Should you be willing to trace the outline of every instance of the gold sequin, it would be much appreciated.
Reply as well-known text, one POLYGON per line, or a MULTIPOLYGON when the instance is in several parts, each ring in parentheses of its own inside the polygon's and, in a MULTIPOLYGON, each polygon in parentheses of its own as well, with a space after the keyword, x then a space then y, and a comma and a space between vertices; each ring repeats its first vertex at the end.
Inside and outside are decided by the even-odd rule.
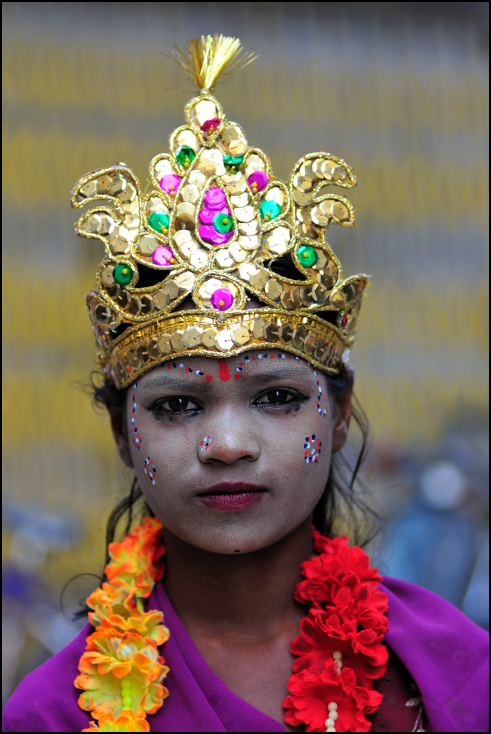
POLYGON ((243 207, 247 205, 250 199, 248 192, 246 191, 245 193, 238 195, 231 195, 230 200, 232 206, 237 207, 243 207))
POLYGON ((100 303, 94 307, 94 316, 97 322, 104 323, 110 320, 111 316, 111 311, 108 307, 101 303, 100 303))
POLYGON ((177 205, 176 212, 176 218, 182 222, 189 225, 194 225, 196 210, 195 206, 189 202, 185 201, 177 205))
POLYGON ((241 235, 252 236, 257 234, 259 229, 258 223, 256 219, 254 219, 248 222, 238 222, 238 230, 241 235))
POLYGON ((140 296, 141 308, 141 314, 147 314, 152 313, 155 309, 155 303, 153 299, 150 295, 145 294, 140 296))
POLYGON ((129 365, 135 369, 138 369, 141 365, 141 363, 137 350, 133 350, 128 353, 127 361, 128 360, 129 365))
POLYGON ((189 175, 188 181, 191 185, 195 186, 199 189, 203 188, 206 182, 207 178, 204 173, 198 170, 193 170, 189 175))
POLYGON ((277 279, 273 279, 268 280, 264 289, 267 295, 273 300, 277 300, 280 296, 283 291, 283 287, 281 283, 277 279))
POLYGON ((255 217, 255 209, 251 206, 240 208, 235 208, 234 212, 236 219, 240 222, 251 222, 255 217))
POLYGON ((258 317, 252 323, 252 332, 253 336, 257 339, 264 339, 264 329, 267 323, 264 318, 258 317))
POLYGON ((118 199, 123 202, 133 201, 136 195, 136 189, 134 185, 130 182, 126 181, 126 185, 124 188, 124 190, 118 193, 118 199))
POLYGON ((313 299, 316 303, 324 304, 328 300, 329 293, 328 289, 322 285, 317 283, 312 288, 311 294, 313 299))
POLYGON ((302 350, 303 345, 305 339, 307 335, 307 331, 305 327, 299 327, 294 330, 292 337, 293 346, 298 350, 302 350))
POLYGON ((238 239, 238 243, 240 247, 247 251, 252 251, 259 246, 259 239, 257 235, 245 236, 247 235, 241 235, 238 239))
POLYGON ((179 275, 174 278, 174 282, 177 284, 180 289, 184 291, 189 290, 193 287, 196 277, 193 273, 189 271, 185 271, 179 275))
POLYGON ((138 360, 142 363, 145 363, 149 361, 149 355, 147 347, 145 345, 141 345, 137 348, 136 352, 138 360))
POLYGON ((98 186, 96 180, 91 180, 93 181, 89 181, 82 186, 79 191, 79 195, 83 198, 90 198, 96 196, 98 192, 98 186))
POLYGON ((209 328, 204 330, 201 336, 201 343, 206 347, 211 348, 215 346, 215 339, 217 335, 217 330, 213 328, 209 328))
POLYGON ((308 192, 301 192, 293 188, 292 194, 293 200, 299 205, 306 205, 312 202, 312 194, 308 192))
POLYGON ((285 193, 282 188, 276 187, 272 187, 265 195, 264 199, 268 201, 273 201, 277 203, 280 207, 284 207, 286 197, 285 193))
POLYGON ((98 233, 102 224, 101 216, 96 214, 89 217, 85 222, 83 226, 84 231, 90 233, 98 233))
POLYGON ((163 283, 161 290, 169 297, 169 299, 172 301, 177 298, 180 292, 179 286, 175 282, 174 280, 168 280, 163 283))
POLYGON ((115 284, 114 275, 114 265, 111 265, 104 268, 101 272, 101 282, 106 286, 112 286, 115 284))
POLYGON ((126 187, 127 183, 126 179, 119 175, 116 175, 113 180, 113 184, 109 190, 109 194, 113 196, 120 196, 124 191, 126 187))
POLYGON ((187 146, 191 148, 195 153, 198 151, 200 146, 195 135, 192 131, 188 130, 184 130, 177 136, 176 141, 176 148, 182 146, 187 146))
POLYGON ((215 252, 215 260, 220 268, 225 268, 230 267, 234 265, 235 263, 234 259, 231 256, 228 249, 223 249, 215 252))
POLYGON ((191 185, 187 185, 181 190, 180 197, 183 202, 188 202, 194 204, 199 198, 200 192, 197 186, 191 185))
POLYGON ((281 325, 278 332, 279 336, 282 343, 287 344, 291 342, 293 333, 293 328, 290 323, 286 323, 281 325))
POLYGON ((168 333, 164 333, 158 337, 157 342, 157 347, 161 354, 166 355, 171 353, 172 351, 171 341, 172 335, 168 333))
POLYGON ((312 190, 312 179, 308 179, 298 174, 293 177, 293 185, 297 191, 302 192, 308 192, 312 190))
POLYGON ((311 334, 305 338, 303 348, 304 353, 310 356, 313 352, 316 344, 316 336, 311 334))
POLYGON ((168 307, 170 303, 170 299, 169 294, 161 289, 159 289, 152 294, 152 297, 155 304, 155 308, 158 310, 164 309, 168 307))
POLYGON ((310 286, 302 286, 300 289, 300 297, 303 303, 308 306, 309 305, 313 302, 312 293, 312 287, 310 286))
POLYGON ((192 348, 200 345, 200 340, 203 333, 203 329, 198 326, 193 326, 186 329, 183 334, 182 339, 186 347, 192 348))
POLYGON ((209 157, 203 155, 198 162, 197 165, 198 170, 204 174, 208 178, 216 174, 217 167, 216 162, 209 157))
POLYGON ((321 338, 322 339, 317 340, 314 350, 314 358, 319 361, 320 361, 323 351, 325 347, 326 343, 325 339, 321 338))
POLYGON ((151 256, 153 252, 161 243, 152 235, 147 234, 143 236, 138 242, 137 248, 141 254, 147 256, 151 256))
POLYGON ((315 249, 315 254, 316 252, 317 259, 313 266, 312 267, 317 270, 322 270, 325 266, 327 262, 327 256, 324 251, 323 251, 319 249, 315 249))
POLYGON ((114 220, 106 214, 101 214, 100 217, 101 221, 101 225, 98 234, 105 236, 110 235, 114 231, 115 225, 114 220))
POLYGON ((139 316, 141 311, 141 302, 139 297, 135 295, 134 294, 131 298, 130 302, 127 309, 129 313, 130 313, 134 316, 139 316))
POLYGON ((255 289, 259 291, 263 290, 266 284, 269 279, 269 274, 266 270, 262 270, 257 273, 251 276, 250 281, 251 286, 255 289))
POLYGON ((236 183, 231 184, 227 186, 227 189, 230 194, 237 195, 244 193, 248 189, 245 179, 241 176, 236 183))
POLYGON ((329 220, 327 216, 323 212, 319 206, 312 207, 312 221, 316 224, 320 226, 327 226, 329 220))
POLYGON ((338 223, 338 222, 349 221, 350 217, 349 209, 344 202, 337 201, 333 201, 331 205, 331 214, 334 221, 338 223))
POLYGON ((160 356, 160 352, 158 348, 158 339, 157 337, 153 337, 149 342, 147 347, 148 351, 148 353, 151 359, 158 359, 160 356))
POLYGON ((185 346, 182 338, 185 331, 179 329, 174 332, 172 336, 170 341, 173 351, 177 352, 185 350, 185 346))
POLYGON ((348 176, 345 170, 342 166, 338 165, 334 165, 331 172, 332 176, 335 181, 343 182, 347 180, 348 176))
POLYGON ((234 343, 238 346, 242 346, 246 344, 250 340, 251 336, 249 329, 245 326, 239 326, 232 329, 232 339, 234 343))
POLYGON ((238 263, 243 262, 246 258, 248 254, 240 245, 238 242, 234 242, 229 246, 228 250, 234 260, 238 263))
POLYGON ((345 303, 346 302, 346 298, 345 294, 342 290, 330 295, 330 301, 329 299, 330 304, 337 308, 338 308, 342 307, 345 303))
POLYGON ((200 269, 204 268, 208 261, 208 253, 204 250, 200 249, 192 253, 189 259, 190 265, 196 269, 200 269))
POLYGON ((228 351, 232 349, 234 345, 232 338, 232 332, 229 330, 223 330, 218 333, 215 339, 215 343, 218 348, 222 351, 228 351))
POLYGON ((260 272, 256 265, 252 263, 245 263, 238 268, 238 273, 240 278, 248 282, 250 281, 250 277, 259 272, 260 272))
POLYGON ((97 183, 98 193, 106 193, 113 183, 112 178, 105 174, 96 179, 97 183))
POLYGON ((115 299, 117 303, 123 310, 127 308, 129 305, 131 298, 130 294, 125 290, 121 290, 117 297, 115 299))
POLYGON ((283 308, 287 310, 291 310, 295 307, 291 298, 291 290, 286 290, 281 294, 280 298, 280 302, 283 308))
POLYGON ((266 341, 273 342, 278 341, 278 327, 277 323, 272 321, 267 321, 264 330, 266 341))

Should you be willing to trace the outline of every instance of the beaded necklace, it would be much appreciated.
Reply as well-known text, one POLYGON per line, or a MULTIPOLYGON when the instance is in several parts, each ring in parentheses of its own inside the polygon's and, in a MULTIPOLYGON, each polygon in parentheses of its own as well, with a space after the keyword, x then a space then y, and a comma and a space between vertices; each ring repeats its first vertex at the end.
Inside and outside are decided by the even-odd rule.
MULTIPOLYGON (((365 718, 380 706, 384 696, 373 689, 373 681, 385 674, 388 652, 382 637, 389 628, 386 614, 388 607, 387 596, 377 588, 383 578, 370 565, 368 555, 358 547, 348 547, 347 536, 329 539, 313 529, 313 545, 316 555, 301 564, 303 579, 296 587, 294 598, 309 608, 300 625, 300 635, 291 642, 291 650, 297 657, 287 686, 290 694, 283 701, 285 723, 292 726, 305 726, 305 731, 369 731, 371 723, 365 718)), ((94 719, 84 732, 149 732, 147 717, 161 708, 169 692, 162 682, 170 671, 157 649, 169 638, 169 631, 163 624, 163 614, 157 610, 144 612, 143 599, 149 597, 155 584, 164 574, 162 526, 158 518, 147 518, 119 543, 111 543, 108 548, 111 561, 105 569, 106 581, 88 597, 89 617, 95 631, 87 637, 86 649, 79 662, 80 675, 74 680, 75 687, 83 690, 78 700, 80 708, 91 713, 94 719)))

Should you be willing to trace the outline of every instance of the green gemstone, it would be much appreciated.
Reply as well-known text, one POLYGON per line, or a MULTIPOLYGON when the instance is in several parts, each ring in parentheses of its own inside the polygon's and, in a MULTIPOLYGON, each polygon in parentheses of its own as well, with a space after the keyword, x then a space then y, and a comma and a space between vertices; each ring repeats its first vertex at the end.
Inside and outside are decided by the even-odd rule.
POLYGON ((120 285, 127 285, 132 280, 133 274, 130 266, 123 263, 121 263, 115 266, 114 273, 113 272, 115 282, 120 285))
POLYGON ((305 267, 310 267, 314 265, 317 261, 317 256, 316 252, 314 248, 310 246, 301 246, 298 250, 298 256, 301 264, 305 267))
POLYGON ((149 218, 149 224, 151 228, 160 233, 167 232, 169 224, 169 216, 164 212, 153 212, 149 218))
POLYGON ((182 146, 177 149, 176 154, 176 158, 179 164, 184 167, 188 167, 192 162, 196 156, 195 152, 188 146, 182 146))
POLYGON ((230 232, 233 228, 233 219, 231 215, 225 213, 221 213, 216 215, 213 219, 213 226, 216 231, 220 233, 226 233, 230 232))
POLYGON ((244 160, 244 156, 236 156, 226 155, 223 159, 224 164, 227 170, 236 170, 244 160))
POLYGON ((261 215, 264 221, 270 221, 278 217, 281 212, 281 207, 277 202, 273 201, 268 201, 266 200, 261 203, 259 207, 261 215))

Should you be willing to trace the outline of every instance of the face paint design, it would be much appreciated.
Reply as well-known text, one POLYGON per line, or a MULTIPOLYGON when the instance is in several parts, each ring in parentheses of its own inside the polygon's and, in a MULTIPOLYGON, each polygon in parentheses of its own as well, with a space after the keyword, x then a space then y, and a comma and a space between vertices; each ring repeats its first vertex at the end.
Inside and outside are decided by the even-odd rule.
POLYGON ((139 451, 141 447, 141 439, 137 427, 135 423, 135 413, 137 405, 136 402, 136 392, 137 382, 133 386, 133 401, 131 423, 131 434, 133 443, 139 451))
POLYGON ((210 446, 212 442, 212 438, 209 436, 205 436, 200 442, 200 451, 207 450, 210 446))
POLYGON ((322 442, 314 435, 305 438, 304 449, 304 456, 306 463, 316 463, 321 452, 321 448, 322 442))
MULTIPOLYGON (((325 417, 327 416, 328 406, 327 396, 323 393, 321 384, 319 379, 318 381, 317 379, 318 393, 316 400, 316 406, 318 411, 321 416, 325 417), (321 405, 321 401, 323 401, 323 408, 321 405)), ((315 371, 313 375, 317 376, 315 371)))
MULTIPOLYGON (((260 353, 259 355, 252 355, 254 356, 245 355, 244 361, 240 363, 236 370, 234 377, 236 380, 240 378, 240 374, 242 371, 245 365, 257 359, 268 359, 266 358, 274 359, 276 355, 270 354, 264 354, 260 353)), ((299 358, 289 354, 281 354, 276 356, 277 358, 286 359, 297 359, 299 358)))
MULTIPOLYGON (((189 373, 194 373, 199 376, 206 376, 207 381, 212 381, 212 376, 210 375, 205 375, 205 373, 199 370, 194 370, 190 367, 186 367, 185 370, 189 373)), ((183 368, 186 366, 182 363, 178 363, 175 362, 167 364, 167 368, 170 369, 180 367, 178 368, 183 368)))
POLYGON ((155 484, 155 476, 157 471, 153 461, 150 457, 146 457, 145 460, 144 473, 148 476, 151 481, 154 486, 155 484))

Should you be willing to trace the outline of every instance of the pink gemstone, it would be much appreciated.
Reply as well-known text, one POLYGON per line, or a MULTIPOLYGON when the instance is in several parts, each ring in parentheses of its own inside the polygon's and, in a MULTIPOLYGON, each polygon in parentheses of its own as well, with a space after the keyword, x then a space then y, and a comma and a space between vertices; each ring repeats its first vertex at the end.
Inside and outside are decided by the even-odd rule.
POLYGON ((170 265, 175 264, 176 260, 174 254, 170 248, 165 246, 159 246, 153 251, 152 255, 152 259, 153 263, 159 266, 166 266, 170 265))
POLYGON ((205 207, 215 211, 220 209, 226 205, 226 198, 225 194, 222 189, 216 187, 214 188, 210 188, 205 195, 203 202, 205 207))
POLYGON ((248 179, 248 183, 252 190, 254 182, 256 185, 256 191, 260 191, 264 189, 268 182, 268 178, 266 174, 262 171, 255 171, 248 179))
POLYGON ((179 185, 181 181, 180 177, 174 174, 167 174, 162 177, 159 182, 161 188, 167 193, 172 195, 176 192, 179 185))
POLYGON ((202 224, 211 225, 216 214, 219 213, 231 214, 229 207, 224 207, 218 212, 215 210, 210 210, 205 208, 199 211, 199 219, 202 224))
POLYGON ((215 230, 213 226, 207 225, 200 225, 199 230, 199 235, 204 241, 208 242, 217 246, 225 244, 228 240, 233 234, 233 231, 229 233, 219 233, 215 230))
POLYGON ((234 298, 230 290, 226 289, 216 289, 210 298, 210 302, 215 309, 224 311, 229 309, 233 303, 234 298))
POLYGON ((201 126, 201 130, 206 133, 212 131, 213 131, 219 126, 220 122, 220 118, 216 117, 211 119, 204 122, 201 126))
POLYGON ((341 328, 345 328, 348 322, 348 316, 345 314, 342 319, 341 326, 341 328))

